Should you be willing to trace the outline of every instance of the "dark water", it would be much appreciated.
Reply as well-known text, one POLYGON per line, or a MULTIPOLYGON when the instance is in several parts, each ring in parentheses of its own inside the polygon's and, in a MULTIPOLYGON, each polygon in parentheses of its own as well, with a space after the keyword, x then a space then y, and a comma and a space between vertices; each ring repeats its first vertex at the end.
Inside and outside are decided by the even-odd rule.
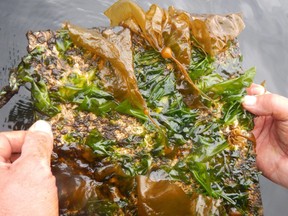
MULTIPOLYGON (((180 0, 176 1, 170 0, 160 0, 142 1, 138 0, 137 3, 147 9, 151 3, 156 3, 163 7, 167 7, 173 5, 178 8, 197 13, 221 13, 242 12, 245 18, 246 28, 240 37, 240 45, 244 58, 244 68, 247 69, 252 66, 256 66, 257 73, 255 82, 259 83, 266 80, 268 90, 288 97, 288 88, 286 88, 288 79, 288 0, 282 0, 180 0)), ((27 44, 25 35, 28 30, 37 31, 35 30, 55 29, 59 28, 62 22, 68 20, 73 23, 88 27, 109 25, 109 21, 103 16, 103 11, 115 1, 105 0, 76 0, 72 1, 66 0, 0 0, 0 88, 8 84, 9 68, 14 67, 18 64, 22 56, 26 54, 26 48, 27 44)), ((21 88, 20 92, 9 101, 0 111, 0 130, 15 130, 27 128, 33 119, 31 112, 31 104, 27 93, 27 89, 21 88)), ((260 182, 265 216, 288 215, 288 190, 274 184, 262 177, 260 182)))

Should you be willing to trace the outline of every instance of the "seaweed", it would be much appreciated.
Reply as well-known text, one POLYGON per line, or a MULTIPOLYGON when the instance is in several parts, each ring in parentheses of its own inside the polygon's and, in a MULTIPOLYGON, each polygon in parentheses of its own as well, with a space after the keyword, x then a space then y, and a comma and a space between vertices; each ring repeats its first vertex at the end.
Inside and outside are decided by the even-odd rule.
POLYGON ((192 15, 184 11, 180 11, 172 7, 166 10, 154 5, 146 12, 132 1, 120 0, 104 13, 110 18, 112 26, 123 25, 123 29, 87 29, 68 23, 54 34, 55 42, 34 47, 11 75, 9 88, 0 95, 15 91, 21 86, 26 86, 31 92, 35 109, 38 113, 39 118, 43 116, 53 124, 55 139, 54 155, 52 162, 54 171, 72 169, 72 175, 83 177, 85 183, 79 187, 83 194, 73 198, 65 197, 69 202, 61 202, 60 211, 64 214, 81 214, 94 215, 96 210, 100 215, 234 215, 261 215, 261 206, 256 206, 261 202, 259 196, 258 173, 255 163, 254 142, 252 132, 254 116, 243 109, 240 102, 246 93, 245 88, 251 84, 255 75, 255 68, 243 71, 241 64, 242 55, 236 52, 237 48, 236 38, 245 25, 239 15, 220 16, 216 15, 192 15), (232 61, 239 62, 233 66, 229 75, 222 73, 232 61), (69 198, 72 202, 79 201, 79 207, 71 207, 69 198), (196 206, 207 206, 200 209, 196 206))

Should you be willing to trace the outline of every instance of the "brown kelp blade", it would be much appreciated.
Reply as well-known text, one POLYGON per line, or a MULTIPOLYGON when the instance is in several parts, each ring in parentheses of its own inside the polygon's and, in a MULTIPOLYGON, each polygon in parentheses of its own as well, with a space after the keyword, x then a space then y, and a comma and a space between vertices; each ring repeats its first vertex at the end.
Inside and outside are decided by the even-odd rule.
MULTIPOLYGON (((112 43, 96 31, 91 30, 87 29, 71 24, 66 24, 66 27, 72 40, 77 46, 82 47, 92 53, 103 58, 108 60, 112 65, 115 69, 116 76, 120 78, 123 81, 120 88, 124 94, 119 95, 115 95, 119 101, 123 101, 127 99, 131 104, 143 111, 147 113, 147 106, 145 101, 139 91, 132 64, 127 64, 126 61, 132 61, 132 58, 128 59, 120 55, 119 49, 112 43)), ((119 86, 116 87, 119 88, 119 86)))

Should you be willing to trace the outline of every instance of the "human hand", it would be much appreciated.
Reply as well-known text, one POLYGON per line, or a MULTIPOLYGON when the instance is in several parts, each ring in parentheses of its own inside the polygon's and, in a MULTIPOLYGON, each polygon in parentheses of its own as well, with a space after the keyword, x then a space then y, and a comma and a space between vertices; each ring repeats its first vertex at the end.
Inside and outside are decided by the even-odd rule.
POLYGON ((14 215, 29 216, 33 215, 42 216, 51 216, 58 215, 58 203, 57 190, 54 176, 52 174, 50 166, 50 161, 53 145, 53 136, 50 125, 44 121, 38 121, 27 131, 0 132, 0 137, 0 215, 10 216, 14 215))
POLYGON ((247 90, 248 96, 245 96, 243 104, 244 108, 257 116, 254 121, 255 125, 253 131, 252 131, 256 139, 256 160, 257 166, 262 172, 264 176, 276 183, 288 188, 288 99, 276 94, 266 93, 264 87, 254 84, 252 84, 247 90))

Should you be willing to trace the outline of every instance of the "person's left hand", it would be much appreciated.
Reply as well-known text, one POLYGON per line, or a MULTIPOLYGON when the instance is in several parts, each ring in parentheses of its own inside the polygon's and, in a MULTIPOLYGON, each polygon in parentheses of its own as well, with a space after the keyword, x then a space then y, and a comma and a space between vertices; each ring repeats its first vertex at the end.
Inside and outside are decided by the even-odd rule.
POLYGON ((52 174, 50 166, 50 161, 53 145, 53 136, 50 125, 44 121, 38 121, 27 131, 0 132, 0 215, 10 216, 19 215, 23 216, 40 215, 54 216, 58 215, 58 200, 56 183, 55 178, 52 174))

